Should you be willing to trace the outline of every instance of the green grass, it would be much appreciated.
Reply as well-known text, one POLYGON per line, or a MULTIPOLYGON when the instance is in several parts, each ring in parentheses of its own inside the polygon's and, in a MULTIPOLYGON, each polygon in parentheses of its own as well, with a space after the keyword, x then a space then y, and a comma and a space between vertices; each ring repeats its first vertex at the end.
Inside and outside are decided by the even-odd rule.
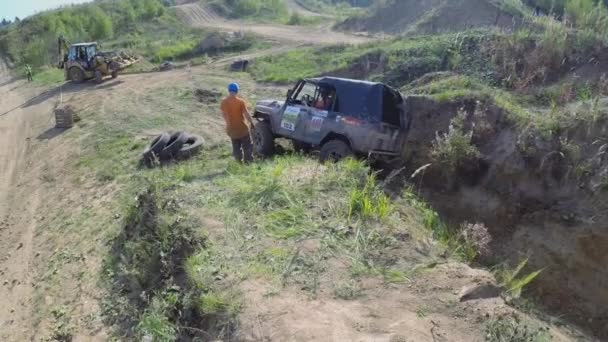
POLYGON ((148 338, 152 338, 153 341, 161 341, 165 342, 174 341, 177 335, 177 330, 174 324, 171 322, 167 316, 167 312, 170 308, 170 304, 160 298, 154 298, 154 299, 151 305, 142 315, 139 319, 139 323, 137 324, 136 329, 140 339, 148 338))
POLYGON ((390 214, 391 208, 390 200, 377 185, 374 175, 369 175, 362 189, 353 189, 349 194, 349 206, 348 215, 349 219, 353 219, 356 216, 364 220, 369 219, 374 219, 381 220, 385 218, 390 214))
POLYGON ((165 45, 157 49, 152 60, 154 62, 159 63, 163 61, 171 61, 175 60, 184 59, 192 56, 193 50, 197 44, 197 40, 193 38, 185 40, 181 40, 171 44, 165 45))
POLYGON ((515 299, 520 297, 524 288, 534 281, 540 274, 542 270, 534 271, 524 275, 521 274, 528 262, 528 259, 524 259, 513 269, 508 268, 503 265, 497 268, 494 273, 500 286, 503 287, 507 294, 511 297, 515 299))
POLYGON ((492 319, 486 323, 486 342, 547 342, 552 340, 551 336, 545 328, 536 326, 531 322, 525 321, 514 315, 515 316, 502 316, 492 319))
POLYGON ((53 68, 49 68, 33 74, 33 80, 32 85, 39 87, 45 87, 57 85, 65 81, 64 71, 61 69, 53 68))
MULTIPOLYGON (((459 36, 452 34, 443 35, 391 40, 371 43, 360 46, 335 46, 323 48, 301 48, 282 54, 258 59, 250 71, 255 78, 262 81, 281 82, 291 82, 300 78, 313 76, 328 72, 340 70, 346 70, 353 67, 365 68, 369 60, 373 65, 381 60, 387 65, 384 75, 372 75, 393 85, 400 86, 428 72, 443 70, 442 60, 449 55, 451 47, 459 42, 459 36)), ((473 32, 472 37, 478 37, 479 33, 473 32)))

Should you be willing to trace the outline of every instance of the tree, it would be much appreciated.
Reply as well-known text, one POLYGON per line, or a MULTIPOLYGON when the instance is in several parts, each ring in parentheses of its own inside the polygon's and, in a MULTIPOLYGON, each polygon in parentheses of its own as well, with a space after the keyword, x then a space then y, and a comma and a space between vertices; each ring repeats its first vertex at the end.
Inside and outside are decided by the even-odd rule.
POLYGON ((0 24, 1 27, 10 25, 11 23, 12 22, 8 21, 4 18, 0 24))
POLYGON ((20 22, 20 18, 19 17, 15 17, 14 22, 15 23, 19 23, 20 22))
POLYGON ((108 38, 113 35, 113 26, 112 22, 110 18, 100 7, 96 6, 92 6, 89 11, 89 15, 90 21, 88 30, 91 36, 91 38, 95 40, 108 38))

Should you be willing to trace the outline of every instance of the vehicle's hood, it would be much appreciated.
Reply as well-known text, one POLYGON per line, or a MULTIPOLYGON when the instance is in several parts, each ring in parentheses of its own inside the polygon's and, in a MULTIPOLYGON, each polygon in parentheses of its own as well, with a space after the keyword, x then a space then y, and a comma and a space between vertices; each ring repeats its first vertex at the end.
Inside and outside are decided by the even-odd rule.
POLYGON ((276 112, 283 106, 285 102, 284 101, 270 100, 262 100, 257 102, 255 108, 256 112, 258 112, 268 114, 272 114, 276 112))
POLYGON ((256 103, 256 106, 272 107, 279 108, 283 106, 284 102, 285 101, 269 100, 261 100, 256 103))

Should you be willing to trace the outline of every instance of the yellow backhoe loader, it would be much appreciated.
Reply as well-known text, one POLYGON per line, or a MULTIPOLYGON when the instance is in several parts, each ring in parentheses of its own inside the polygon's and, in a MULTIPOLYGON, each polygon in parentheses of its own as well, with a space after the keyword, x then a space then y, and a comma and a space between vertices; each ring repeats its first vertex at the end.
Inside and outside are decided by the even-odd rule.
POLYGON ((63 37, 58 37, 58 55, 62 58, 57 67, 65 70, 65 79, 70 80, 75 83, 80 83, 86 80, 93 79, 98 83, 102 82, 104 77, 109 76, 116 79, 119 71, 137 62, 137 59, 126 55, 113 52, 106 53, 98 51, 98 44, 95 42, 72 44, 63 37))

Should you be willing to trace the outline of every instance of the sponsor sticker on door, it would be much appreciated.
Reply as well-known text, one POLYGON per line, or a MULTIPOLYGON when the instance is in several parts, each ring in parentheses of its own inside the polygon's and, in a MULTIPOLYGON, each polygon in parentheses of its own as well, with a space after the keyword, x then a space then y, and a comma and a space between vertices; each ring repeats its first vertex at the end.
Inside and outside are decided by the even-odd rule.
POLYGON ((311 123, 311 130, 315 132, 316 132, 320 131, 323 125, 324 119, 325 118, 315 116, 315 117, 312 118, 311 123))
POLYGON ((328 116, 328 111, 326 110, 321 110, 315 109, 313 113, 314 115, 325 118, 328 116))
POLYGON ((300 112, 300 108, 298 107, 288 106, 285 110, 283 115, 283 119, 281 123, 281 127, 284 129, 291 131, 295 131, 295 129, 299 116, 300 112))

